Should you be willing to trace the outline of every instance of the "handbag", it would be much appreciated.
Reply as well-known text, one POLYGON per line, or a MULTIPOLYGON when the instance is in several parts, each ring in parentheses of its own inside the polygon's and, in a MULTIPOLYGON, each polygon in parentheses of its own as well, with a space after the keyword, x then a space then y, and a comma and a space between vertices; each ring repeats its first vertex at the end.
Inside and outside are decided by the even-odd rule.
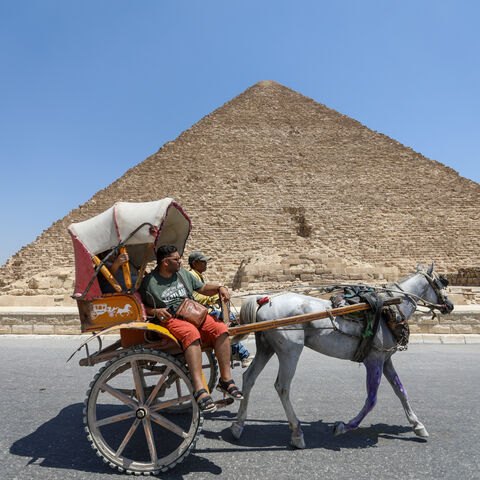
POLYGON ((204 321, 208 312, 207 308, 194 300, 188 299, 190 298, 185 298, 180 306, 177 310, 175 315, 192 324, 196 327, 200 328, 204 321))
MULTIPOLYGON (((185 298, 175 313, 175 317, 179 317, 188 322, 194 325, 195 327, 200 328, 203 323, 204 322, 208 312, 208 308, 190 298, 185 298)), ((184 286, 189 296, 191 297, 192 295, 186 283, 178 271, 177 274, 178 277, 184 286)))

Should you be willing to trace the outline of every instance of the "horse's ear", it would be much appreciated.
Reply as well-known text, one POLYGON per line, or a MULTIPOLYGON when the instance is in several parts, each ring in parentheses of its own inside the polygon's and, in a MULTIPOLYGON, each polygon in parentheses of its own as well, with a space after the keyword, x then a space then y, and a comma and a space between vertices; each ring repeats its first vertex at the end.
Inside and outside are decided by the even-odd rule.
POLYGON ((424 270, 423 269, 422 263, 420 261, 417 265, 417 272, 420 271, 424 270))
POLYGON ((434 263, 432 260, 432 263, 428 269, 427 272, 427 274, 431 276, 434 268, 434 263))

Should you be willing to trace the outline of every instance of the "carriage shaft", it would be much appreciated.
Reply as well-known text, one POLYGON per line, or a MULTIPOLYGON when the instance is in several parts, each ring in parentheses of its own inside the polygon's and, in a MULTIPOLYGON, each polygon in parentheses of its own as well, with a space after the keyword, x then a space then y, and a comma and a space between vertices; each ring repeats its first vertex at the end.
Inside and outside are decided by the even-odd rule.
MULTIPOLYGON (((335 316, 340 316, 354 313, 370 309, 370 305, 366 303, 359 303, 357 304, 351 305, 323 311, 277 319, 250 324, 237 326, 229 328, 228 332, 230 336, 250 333, 272 329, 284 326, 299 324, 329 317, 330 315, 335 316)), ((395 305, 402 303, 402 298, 396 297, 384 301, 384 306, 395 305)))

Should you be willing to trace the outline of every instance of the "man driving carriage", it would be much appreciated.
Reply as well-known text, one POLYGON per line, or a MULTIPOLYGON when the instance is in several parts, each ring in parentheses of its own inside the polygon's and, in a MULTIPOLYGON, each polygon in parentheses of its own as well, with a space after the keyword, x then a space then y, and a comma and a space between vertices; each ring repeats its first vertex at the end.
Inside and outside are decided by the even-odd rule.
POLYGON ((181 343, 184 351, 186 361, 189 367, 195 392, 194 396, 202 410, 212 412, 216 410, 216 405, 203 387, 202 376, 202 361, 201 344, 213 346, 217 357, 221 377, 217 386, 218 390, 236 400, 241 400, 243 396, 232 379, 230 368, 230 345, 227 326, 221 321, 207 314, 206 318, 202 325, 198 328, 186 321, 176 317, 175 313, 184 299, 190 297, 187 289, 209 296, 217 294, 225 301, 231 299, 227 287, 203 283, 188 271, 181 268, 181 256, 175 246, 165 245, 157 248, 157 267, 143 279, 140 289, 141 296, 146 308, 147 315, 156 317, 160 323, 168 329, 181 343))

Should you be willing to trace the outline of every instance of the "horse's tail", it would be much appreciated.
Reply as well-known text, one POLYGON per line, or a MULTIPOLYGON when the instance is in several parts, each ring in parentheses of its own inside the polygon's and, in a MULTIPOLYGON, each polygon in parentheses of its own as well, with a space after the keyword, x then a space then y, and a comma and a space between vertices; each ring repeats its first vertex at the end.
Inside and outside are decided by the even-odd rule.
MULTIPOLYGON (((257 299, 262 297, 253 295, 246 298, 241 307, 239 318, 239 324, 248 324, 256 322, 256 315, 258 308, 257 299)), ((230 339, 232 345, 241 341, 248 336, 248 334, 244 334, 235 336, 230 339)))
POLYGON ((256 314, 259 307, 257 300, 261 297, 253 295, 246 298, 242 305, 240 312, 240 324, 248 324, 256 322, 256 314))

